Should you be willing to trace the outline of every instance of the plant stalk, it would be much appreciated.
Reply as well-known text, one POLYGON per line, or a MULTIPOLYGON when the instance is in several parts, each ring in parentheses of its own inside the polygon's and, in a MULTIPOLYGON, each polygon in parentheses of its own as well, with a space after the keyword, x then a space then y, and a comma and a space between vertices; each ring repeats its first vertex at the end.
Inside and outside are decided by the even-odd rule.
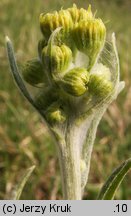
POLYGON ((79 147, 80 146, 76 145, 75 138, 75 133, 73 138, 72 134, 73 136, 73 130, 70 130, 70 132, 68 132, 66 137, 64 141, 59 143, 58 152, 59 152, 58 157, 59 155, 59 159, 61 171, 62 180, 63 192, 63 196, 64 200, 81 200, 81 181, 80 162, 80 154, 79 147))

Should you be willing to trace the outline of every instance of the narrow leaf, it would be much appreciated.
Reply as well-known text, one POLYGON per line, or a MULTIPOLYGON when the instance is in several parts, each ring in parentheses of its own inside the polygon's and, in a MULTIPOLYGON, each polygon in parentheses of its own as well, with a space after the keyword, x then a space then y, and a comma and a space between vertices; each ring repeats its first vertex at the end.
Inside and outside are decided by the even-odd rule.
POLYGON ((99 194, 97 199, 102 200, 112 200, 114 197, 116 191, 119 186, 127 173, 131 167, 131 158, 129 159, 124 162, 116 169, 115 169, 111 175, 107 180, 103 186, 99 194))
POLYGON ((34 102, 29 93, 27 90, 27 89, 19 72, 19 71, 16 61, 14 53, 12 44, 9 38, 7 36, 6 38, 7 51, 8 55, 9 61, 12 74, 16 82, 16 83, 23 94, 28 100, 30 103, 34 105, 34 102))
POLYGON ((33 106, 42 116, 44 116, 40 109, 39 109, 31 96, 28 91, 20 74, 19 71, 15 57, 13 47, 11 42, 9 38, 6 35, 6 40, 7 52, 10 65, 11 71, 11 72, 16 83, 18 87, 21 91, 22 93, 26 98, 33 106))
POLYGON ((13 200, 19 200, 25 185, 29 178, 35 168, 35 166, 33 166, 28 169, 27 170, 23 176, 21 180, 18 184, 14 193, 13 200))

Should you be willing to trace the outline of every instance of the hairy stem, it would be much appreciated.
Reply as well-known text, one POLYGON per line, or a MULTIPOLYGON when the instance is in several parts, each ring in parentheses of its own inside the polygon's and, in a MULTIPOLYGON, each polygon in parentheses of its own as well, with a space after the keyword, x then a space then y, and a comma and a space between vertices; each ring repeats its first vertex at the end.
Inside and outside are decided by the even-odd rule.
POLYGON ((64 142, 59 143, 59 159, 61 170, 62 179, 63 191, 63 195, 65 200, 81 200, 81 182, 80 163, 80 154, 79 147, 80 146, 76 145, 75 133, 74 135, 72 128, 70 131, 69 129, 65 139, 64 142))

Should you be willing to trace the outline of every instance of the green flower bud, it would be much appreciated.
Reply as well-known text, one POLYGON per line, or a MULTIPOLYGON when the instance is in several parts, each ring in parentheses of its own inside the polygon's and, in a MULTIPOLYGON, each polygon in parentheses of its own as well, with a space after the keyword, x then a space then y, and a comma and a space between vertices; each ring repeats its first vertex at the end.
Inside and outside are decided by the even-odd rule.
POLYGON ((113 86, 112 82, 104 78, 106 77, 103 75, 100 76, 96 74, 92 74, 91 76, 90 74, 90 79, 88 84, 89 92, 93 95, 102 99, 102 98, 106 98, 112 91, 113 90, 113 86))
POLYGON ((70 48, 68 46, 64 45, 60 46, 61 47, 54 45, 53 44, 51 51, 51 55, 48 54, 48 47, 45 47, 42 51, 42 60, 43 64, 47 69, 47 70, 52 72, 53 74, 51 75, 56 75, 60 73, 65 71, 69 66, 72 60, 72 52, 70 48))
POLYGON ((88 88, 87 86, 89 79, 89 75, 87 70, 83 68, 75 68, 71 70, 67 73, 66 73, 61 82, 63 89, 68 93, 74 96, 80 96, 86 92, 88 88))
POLYGON ((64 112, 60 107, 60 105, 57 101, 56 103, 52 104, 46 111, 45 113, 47 121, 51 124, 60 123, 64 123, 66 119, 66 116, 64 112))
POLYGON ((88 20, 93 18, 93 15, 91 11, 91 6, 88 7, 88 10, 82 9, 84 8, 78 9, 76 5, 77 4, 73 4, 73 7, 71 8, 66 9, 68 10, 72 18, 74 24, 82 20, 88 20))
POLYGON ((76 5, 77 4, 73 4, 73 7, 71 8, 66 9, 69 11, 69 12, 73 21, 73 23, 74 23, 78 22, 80 15, 79 10, 76 5))
POLYGON ((70 30, 73 26, 73 24, 69 11, 65 10, 59 10, 61 11, 57 12, 56 11, 52 13, 42 14, 44 13, 40 14, 40 24, 41 30, 45 38, 48 39, 53 31, 57 28, 59 27, 63 27, 63 33, 65 33, 69 32, 69 28, 70 30))
POLYGON ((106 29, 104 24, 101 19, 92 19, 86 21, 84 20, 78 23, 75 28, 73 32, 73 37, 76 45, 78 49, 79 50, 87 55, 88 55, 89 61, 88 71, 92 66, 93 66, 96 61, 99 54, 103 47, 105 40, 106 33, 106 29))
POLYGON ((79 21, 84 20, 89 20, 94 18, 91 10, 91 6, 90 4, 87 10, 86 10, 82 8, 79 10, 79 15, 80 13, 79 17, 79 21))
POLYGON ((24 80, 30 84, 30 85, 34 85, 42 83, 46 81, 46 79, 43 69, 41 62, 40 63, 39 59, 35 58, 37 59, 33 59, 26 62, 22 67, 22 73, 24 80))

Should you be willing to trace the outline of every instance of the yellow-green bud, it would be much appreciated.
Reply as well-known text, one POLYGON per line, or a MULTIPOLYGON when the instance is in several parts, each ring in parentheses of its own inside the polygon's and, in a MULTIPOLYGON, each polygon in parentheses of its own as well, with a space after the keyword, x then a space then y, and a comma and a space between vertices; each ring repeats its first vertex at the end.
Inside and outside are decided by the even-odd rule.
POLYGON ((90 79, 88 84, 89 92, 93 95, 100 98, 105 98, 111 93, 113 89, 113 85, 112 82, 104 78, 106 77, 103 75, 100 76, 95 74, 91 74, 93 75, 90 75, 90 79))
POLYGON ((57 28, 59 27, 63 27, 63 32, 67 33, 68 31, 69 33, 69 29, 71 29, 73 25, 73 24, 69 11, 65 10, 59 10, 61 11, 57 12, 56 11, 52 13, 42 14, 44 13, 40 14, 40 24, 41 30, 45 38, 48 39, 53 31, 57 28))
POLYGON ((34 85, 45 82, 46 80, 46 79, 43 69, 41 62, 40 63, 39 59, 34 59, 27 61, 22 67, 22 73, 24 80, 30 84, 30 85, 34 85))
POLYGON ((71 8, 66 9, 68 10, 72 18, 74 24, 82 20, 88 20, 93 18, 93 15, 91 11, 91 6, 88 7, 88 10, 82 9, 84 8, 78 9, 77 7, 74 3, 72 8, 71 8))
POLYGON ((106 29, 104 24, 101 19, 91 19, 89 20, 84 20, 78 23, 75 28, 73 32, 73 37, 76 45, 78 49, 79 50, 87 55, 88 55, 89 60, 89 64, 88 69, 90 69, 96 61, 99 54, 103 47, 105 40, 106 33, 106 29))
POLYGON ((67 73, 66 73, 61 82, 63 89, 68 93, 74 96, 80 96, 86 92, 88 88, 87 86, 89 79, 89 74, 87 70, 83 68, 75 68, 71 70, 67 73))
POLYGON ((72 53, 71 49, 68 46, 64 45, 59 46, 61 47, 54 45, 53 45, 51 50, 51 54, 49 55, 48 51, 48 47, 45 47, 42 51, 42 60, 43 64, 47 69, 47 70, 52 72, 53 74, 51 75, 56 75, 60 73, 65 71, 69 66, 72 60, 72 53))
POLYGON ((56 102, 57 103, 52 104, 46 111, 45 113, 47 121, 51 124, 60 123, 64 123, 66 119, 66 116, 64 112, 60 107, 60 104, 56 102))
POLYGON ((82 8, 78 11, 81 11, 79 12, 80 14, 79 21, 84 20, 89 20, 94 18, 91 10, 91 6, 90 4, 87 10, 86 10, 82 8))
POLYGON ((73 21, 73 23, 74 23, 78 22, 80 13, 79 14, 79 10, 76 5, 77 4, 73 4, 73 7, 71 8, 66 9, 69 11, 69 12, 73 21))

